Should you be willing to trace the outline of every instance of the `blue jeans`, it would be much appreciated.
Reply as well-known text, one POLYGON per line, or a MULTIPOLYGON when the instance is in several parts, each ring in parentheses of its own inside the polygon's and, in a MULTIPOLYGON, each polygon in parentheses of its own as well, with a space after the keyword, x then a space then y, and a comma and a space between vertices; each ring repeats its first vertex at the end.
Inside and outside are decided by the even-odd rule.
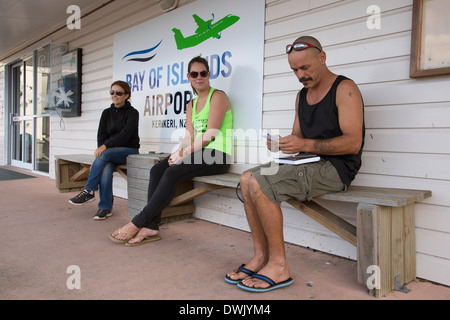
POLYGON ((107 149, 97 158, 93 162, 85 189, 92 191, 99 191, 100 201, 98 205, 98 209, 108 210, 112 210, 113 202, 113 172, 116 166, 119 165, 126 164, 126 159, 129 154, 138 154, 138 149, 122 147, 115 147, 107 149))

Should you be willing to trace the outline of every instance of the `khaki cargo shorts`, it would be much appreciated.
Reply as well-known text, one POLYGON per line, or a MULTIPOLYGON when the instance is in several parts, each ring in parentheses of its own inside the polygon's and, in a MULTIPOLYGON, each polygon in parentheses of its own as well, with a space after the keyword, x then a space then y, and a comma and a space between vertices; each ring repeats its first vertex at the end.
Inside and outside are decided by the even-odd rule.
POLYGON ((318 162, 303 164, 299 165, 277 164, 273 162, 256 167, 248 170, 257 181, 263 192, 268 197, 270 201, 280 206, 282 202, 293 198, 300 201, 309 200, 314 197, 324 194, 345 191, 346 187, 341 180, 337 171, 330 162, 322 159, 318 162))

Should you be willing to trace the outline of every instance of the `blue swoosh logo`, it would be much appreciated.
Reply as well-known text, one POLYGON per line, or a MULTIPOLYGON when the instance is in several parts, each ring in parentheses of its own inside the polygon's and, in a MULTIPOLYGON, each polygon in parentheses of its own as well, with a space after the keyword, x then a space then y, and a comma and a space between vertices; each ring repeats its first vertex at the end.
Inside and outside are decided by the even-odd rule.
MULTIPOLYGON (((122 60, 130 56, 141 55, 149 53, 156 49, 162 42, 164 40, 161 40, 157 45, 151 48, 143 50, 138 51, 134 51, 127 54, 122 58, 122 60)), ((127 59, 127 61, 145 62, 149 61, 155 57, 156 55, 155 53, 154 55, 147 57, 138 57, 127 59)))

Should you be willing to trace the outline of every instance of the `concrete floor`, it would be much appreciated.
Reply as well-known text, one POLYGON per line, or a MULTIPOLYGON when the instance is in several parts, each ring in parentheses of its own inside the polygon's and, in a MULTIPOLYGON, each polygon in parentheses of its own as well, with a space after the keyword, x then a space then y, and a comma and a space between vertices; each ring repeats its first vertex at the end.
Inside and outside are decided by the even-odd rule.
POLYGON ((9 169, 27 173, 37 177, 32 179, 0 181, 0 247, 0 300, 32 299, 83 300, 129 299, 174 300, 324 300, 332 299, 371 300, 450 299, 450 288, 418 279, 408 284, 409 293, 393 292, 379 299, 372 298, 367 293, 365 287, 356 281, 356 262, 286 243, 288 260, 295 283, 289 287, 262 294, 249 293, 224 282, 223 277, 227 271, 237 267, 251 257, 253 249, 250 233, 195 219, 174 222, 161 227, 161 241, 132 248, 115 244, 109 240, 108 234, 129 221, 127 214, 127 200, 116 198, 112 217, 104 221, 93 221, 92 217, 97 208, 97 201, 80 207, 68 204, 68 199, 78 193, 59 193, 55 186, 55 181, 49 178, 8 167, 9 169), (70 284, 80 283, 80 289, 69 289, 70 284), (80 270, 74 272, 70 266, 75 266, 80 270), (73 280, 79 274, 78 282, 73 280))

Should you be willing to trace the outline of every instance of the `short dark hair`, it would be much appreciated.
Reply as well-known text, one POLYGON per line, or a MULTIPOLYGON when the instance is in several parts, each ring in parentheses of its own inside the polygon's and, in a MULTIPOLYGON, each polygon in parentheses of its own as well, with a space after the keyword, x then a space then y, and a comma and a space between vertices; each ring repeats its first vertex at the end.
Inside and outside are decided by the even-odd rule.
POLYGON ((114 81, 111 85, 111 89, 112 87, 112 86, 117 85, 121 87, 124 91, 126 95, 127 94, 130 96, 127 99, 127 100, 131 98, 131 89, 128 83, 124 81, 118 80, 116 81, 114 81))

